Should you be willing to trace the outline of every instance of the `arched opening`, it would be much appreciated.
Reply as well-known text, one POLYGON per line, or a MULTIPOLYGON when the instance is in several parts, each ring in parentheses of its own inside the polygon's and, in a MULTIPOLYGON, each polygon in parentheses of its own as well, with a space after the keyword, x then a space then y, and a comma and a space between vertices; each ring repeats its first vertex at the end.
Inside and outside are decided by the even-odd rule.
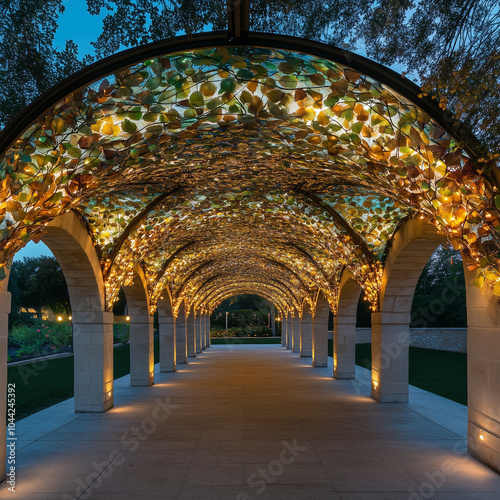
POLYGON ((343 379, 355 379, 356 324, 358 305, 359 300, 362 290, 360 286, 353 278, 352 274, 347 269, 343 274, 340 285, 338 307, 337 314, 334 318, 333 347, 333 374, 334 378, 343 379))
POLYGON ((48 224, 42 240, 51 250, 61 267, 65 276, 71 303, 73 332, 73 345, 75 369, 74 393, 75 403, 75 411, 80 412, 88 411, 93 412, 105 411, 113 406, 113 315, 105 310, 105 293, 100 264, 92 241, 82 223, 73 213, 69 212, 48 224), (92 367, 90 371, 86 368, 90 363, 92 367))
POLYGON ((444 242, 444 237, 436 231, 435 227, 425 223, 420 219, 413 219, 406 222, 397 232, 384 264, 380 297, 380 312, 372 312, 372 395, 376 400, 384 402, 408 402, 408 370, 409 328, 411 307, 416 286, 422 271, 437 246, 444 242))
MULTIPOLYGON (((269 300, 258 295, 250 294, 239 294, 225 299, 213 310, 210 316, 211 325, 215 336, 254 337, 267 337, 272 335, 271 325, 274 314, 274 307, 269 300)), ((275 333, 280 335, 279 325, 275 333)))
POLYGON ((129 315, 130 333, 130 381, 132 386, 148 386, 154 384, 154 340, 153 317, 150 313, 149 301, 146 281, 142 270, 138 265, 134 272, 132 284, 124 287, 124 291, 127 303, 127 307, 129 315))

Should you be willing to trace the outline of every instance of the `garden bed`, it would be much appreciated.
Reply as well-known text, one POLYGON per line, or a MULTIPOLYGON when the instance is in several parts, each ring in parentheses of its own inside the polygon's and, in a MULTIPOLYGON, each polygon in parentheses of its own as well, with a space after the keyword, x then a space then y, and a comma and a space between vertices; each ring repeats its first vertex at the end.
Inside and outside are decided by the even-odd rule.
POLYGON ((253 344, 281 344, 281 337, 275 336, 269 337, 229 337, 211 338, 211 344, 216 345, 230 345, 253 344))
MULTIPOLYGON (((31 319, 25 323, 13 326, 8 336, 8 362, 14 362, 33 359, 40 357, 45 357, 51 354, 66 353, 71 353, 73 340, 72 326, 71 322, 67 321, 60 322, 31 319)), ((127 342, 129 338, 129 324, 113 324, 113 339, 115 343, 127 342)))

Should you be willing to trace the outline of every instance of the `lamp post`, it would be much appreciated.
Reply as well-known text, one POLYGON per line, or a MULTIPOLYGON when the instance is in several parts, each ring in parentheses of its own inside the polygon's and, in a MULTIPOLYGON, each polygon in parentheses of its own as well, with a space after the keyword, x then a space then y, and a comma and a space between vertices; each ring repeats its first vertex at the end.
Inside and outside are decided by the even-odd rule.
POLYGON ((228 313, 226 310, 226 332, 228 329, 228 313))

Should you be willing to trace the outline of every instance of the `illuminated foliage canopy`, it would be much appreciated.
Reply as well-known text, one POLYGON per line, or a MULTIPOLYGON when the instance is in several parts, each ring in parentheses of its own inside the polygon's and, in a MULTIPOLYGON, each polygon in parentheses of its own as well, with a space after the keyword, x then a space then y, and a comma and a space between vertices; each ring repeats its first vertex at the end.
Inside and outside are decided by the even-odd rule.
POLYGON ((494 190, 459 144, 416 105, 382 83, 338 63, 302 53, 254 47, 218 47, 167 54, 121 70, 68 95, 39 117, 0 158, 0 261, 2 265, 31 238, 40 238, 49 219, 71 209, 78 213, 92 237, 101 260, 109 308, 123 285, 130 283, 136 264, 143 266, 154 306, 158 297, 168 288, 176 311, 184 298, 189 308, 211 310, 224 299, 237 293, 255 293, 273 301, 283 311, 293 307, 300 312, 304 301, 312 304, 321 289, 335 310, 339 279, 344 267, 351 271, 376 310, 385 251, 403 218, 424 217, 440 229, 478 271, 478 285, 488 281, 499 295, 498 214, 494 190))

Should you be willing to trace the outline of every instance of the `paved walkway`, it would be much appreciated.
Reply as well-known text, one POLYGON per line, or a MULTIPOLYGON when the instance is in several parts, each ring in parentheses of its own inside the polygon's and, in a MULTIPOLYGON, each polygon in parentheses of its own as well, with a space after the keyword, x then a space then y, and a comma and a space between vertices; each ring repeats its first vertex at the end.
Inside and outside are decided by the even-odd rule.
POLYGON ((31 500, 89 498, 93 500, 160 499, 195 499, 377 500, 460 499, 497 500, 500 495, 500 476, 467 455, 464 439, 466 408, 425 392, 412 388, 412 404, 379 404, 370 399, 366 371, 359 369, 357 381, 338 381, 331 378, 332 368, 312 368, 309 361, 278 346, 214 346, 174 374, 156 374, 156 385, 149 388, 129 388, 127 376, 116 382, 115 408, 104 414, 73 414, 71 399, 18 422, 18 474, 15 494, 8 492, 6 482, 0 488, 0 497, 31 500))

